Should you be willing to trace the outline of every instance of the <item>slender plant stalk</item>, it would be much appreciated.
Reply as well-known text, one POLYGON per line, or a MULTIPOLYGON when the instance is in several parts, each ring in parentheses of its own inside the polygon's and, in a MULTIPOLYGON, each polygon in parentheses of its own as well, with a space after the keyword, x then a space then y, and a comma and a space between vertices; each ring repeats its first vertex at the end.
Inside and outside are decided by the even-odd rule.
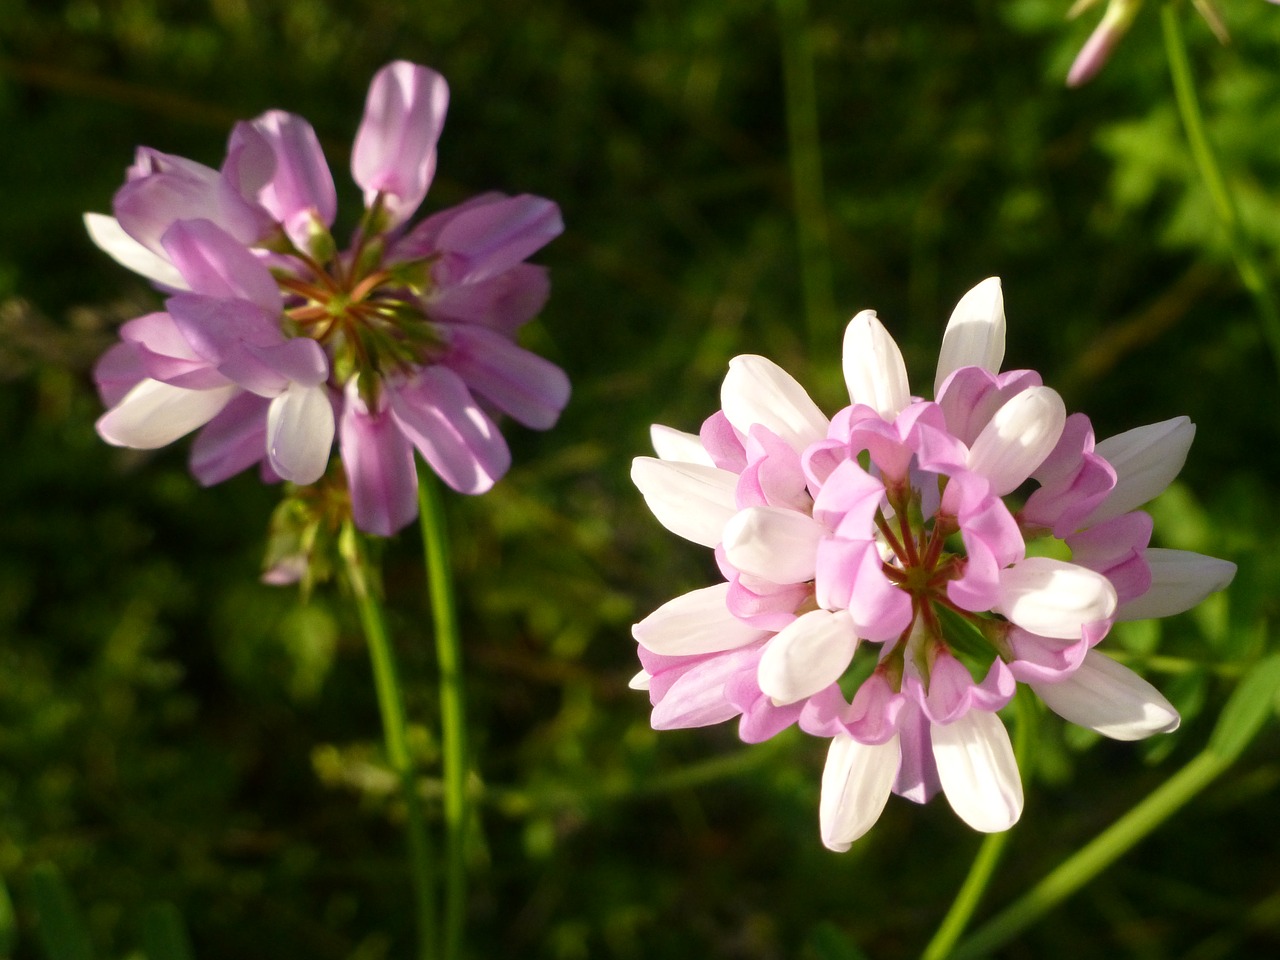
POLYGON ((1224 228, 1237 270, 1245 287, 1254 299, 1263 327, 1263 332, 1276 362, 1280 367, 1280 311, 1263 269, 1245 232, 1229 186, 1223 175, 1205 130, 1203 117, 1192 74, 1177 0, 1166 0, 1161 10, 1163 36, 1179 113, 1192 155, 1216 213, 1224 228))
POLYGON ((1107 829, 1048 874, 1030 890, 977 931, 950 954, 951 960, 969 960, 990 955, 1082 887, 1157 828, 1170 816, 1180 809, 1230 766, 1233 758, 1207 748, 1107 829))
POLYGON ((419 488, 420 522, 439 669, 440 699, 442 718, 444 802, 444 817, 446 833, 446 892, 444 922, 445 957, 451 960, 460 956, 463 947, 467 893, 466 842, 470 815, 467 783, 469 770, 460 632, 455 597, 444 506, 439 483, 430 471, 422 470, 419 488))
POLYGON ((806 321, 811 348, 826 347, 836 336, 821 149, 815 83, 815 72, 808 20, 807 0, 776 0, 780 28, 786 117, 789 137, 789 156, 806 321))
POLYGON ((419 960, 433 960, 437 955, 437 924, 434 881, 430 843, 408 744, 406 716, 397 668, 381 607, 373 586, 367 554, 361 547, 358 533, 349 524, 342 533, 341 548, 351 589, 355 598, 369 650, 382 723, 388 762, 397 776, 405 804, 410 865, 414 888, 419 960))
MULTIPOLYGON (((967 876, 943 921, 922 954, 922 960, 946 960, 970 921, 994 873, 1009 837, 1010 830, 987 835, 980 846, 967 876)), ((1028 689, 1020 688, 1015 703, 1017 719, 1014 748, 1019 770, 1026 780, 1031 753, 1032 735, 1037 718, 1035 704, 1028 689)))

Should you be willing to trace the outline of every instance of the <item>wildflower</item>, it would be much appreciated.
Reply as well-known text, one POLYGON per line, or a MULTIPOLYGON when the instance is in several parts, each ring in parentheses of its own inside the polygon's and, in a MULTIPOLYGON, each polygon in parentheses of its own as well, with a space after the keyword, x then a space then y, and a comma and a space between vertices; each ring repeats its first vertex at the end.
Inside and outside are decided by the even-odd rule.
MULTIPOLYGON (((1080 87, 1098 73, 1110 57, 1113 50, 1128 32, 1141 7, 1141 0, 1108 0, 1108 5, 1101 20, 1075 58, 1069 71, 1066 82, 1068 87, 1080 87)), ((1077 0, 1068 14, 1072 19, 1096 4, 1099 0, 1077 0)))
POLYGON ((1235 565, 1195 554, 1150 548, 1151 517, 1136 509, 1163 490, 1180 469, 1195 430, 1184 417, 1096 443, 1086 416, 1067 413, 1060 397, 1031 370, 1001 372, 1006 324, 998 279, 976 286, 958 303, 943 338, 932 401, 912 396, 899 349, 872 310, 856 315, 845 332, 843 366, 851 404, 828 420, 794 379, 764 357, 735 357, 722 387, 721 405, 697 436, 655 426, 656 458, 637 458, 631 474, 657 519, 671 531, 713 549, 725 582, 674 598, 633 627, 643 668, 633 685, 650 690, 654 728, 700 726, 738 717, 741 739, 758 742, 792 724, 831 741, 819 808, 822 839, 831 849, 845 849, 875 822, 892 792, 922 803, 942 791, 957 814, 978 831, 1003 831, 1021 816, 1023 793, 1009 737, 997 715, 1023 681, 1064 718, 1116 739, 1135 739, 1177 727, 1178 713, 1149 683, 1096 649, 1114 621, 1179 613, 1230 582, 1235 565), (1012 495, 1034 486, 1021 508, 1012 495))
MULTIPOLYGON (((1075 58, 1069 70, 1066 82, 1067 87, 1079 87, 1093 78, 1105 65, 1115 48, 1129 31, 1142 6, 1142 0, 1108 0, 1103 16, 1075 58)), ((1226 44, 1231 40, 1226 24, 1211 0, 1193 0, 1193 5, 1220 43, 1226 44)), ((1068 19, 1073 19, 1098 4, 1102 0, 1076 0, 1067 13, 1068 19)), ((1280 0, 1268 0, 1274 4, 1280 0)))
POLYGON ((569 384, 561 369, 515 344, 515 333, 542 308, 549 289, 545 269, 523 262, 563 229, 557 205, 537 196, 488 193, 410 225, 432 181, 449 91, 441 75, 403 60, 384 67, 373 79, 353 151, 352 174, 364 193, 365 210, 348 249, 339 250, 331 232, 337 213, 336 188, 313 129, 302 117, 276 110, 235 126, 220 170, 143 147, 113 202, 114 217, 85 215, 90 235, 105 251, 167 292, 165 310, 129 322, 94 372, 107 409, 97 426, 104 439, 119 446, 155 449, 199 428, 190 464, 201 483, 213 484, 258 463, 265 478, 310 485, 324 475, 336 436, 358 527, 389 536, 417 515, 415 449, 447 484, 463 493, 484 493, 507 471, 511 455, 491 415, 496 411, 538 430, 552 427, 568 399, 569 384))

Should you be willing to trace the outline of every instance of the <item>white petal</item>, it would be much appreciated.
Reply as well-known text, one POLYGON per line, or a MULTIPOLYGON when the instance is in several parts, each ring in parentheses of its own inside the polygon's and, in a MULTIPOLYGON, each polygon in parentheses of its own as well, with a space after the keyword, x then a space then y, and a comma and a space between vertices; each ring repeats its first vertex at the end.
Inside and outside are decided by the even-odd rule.
POLYGON ((820 831, 823 844, 833 851, 844 852, 874 825, 886 805, 900 766, 899 738, 896 733, 887 742, 873 745, 864 744, 842 733, 833 738, 823 773, 820 806, 820 831))
POLYGON ((793 703, 820 691, 838 680, 852 660, 858 641, 850 616, 844 611, 813 610, 803 615, 775 635, 766 646, 759 662, 757 679, 761 690, 778 705, 793 703))
POLYGON ((633 460, 631 478, 644 497, 648 506, 660 523, 671 532, 701 545, 715 547, 720 543, 725 525, 736 511, 735 492, 738 477, 730 471, 688 463, 672 463, 648 457, 638 457, 633 460))
POLYGON ((666 461, 694 463, 710 467, 715 465, 706 451, 699 436, 655 423, 650 429, 651 443, 659 458, 666 461))
POLYGON ((892 421, 910 402, 910 390, 904 360, 898 347, 873 310, 864 310, 857 314, 846 327, 843 344, 843 371, 851 402, 855 404, 864 404, 876 410, 884 419, 892 421))
POLYGON ((734 514, 723 528, 723 541, 729 562, 740 571, 779 584, 803 583, 814 578, 818 543, 830 532, 819 522, 805 514, 787 508, 766 506, 746 508, 734 514))
POLYGON ((945 725, 934 724, 931 728, 934 758, 940 783, 954 812, 971 827, 982 832, 999 832, 1007 829, 1019 820, 1023 805, 1023 789, 1009 737, 998 715, 973 708, 953 723, 945 725))
POLYGON ((1122 605, 1118 610, 1116 619, 1124 621, 1163 617, 1183 612, 1197 605, 1210 594, 1225 588, 1234 579, 1236 564, 1227 561, 1187 551, 1157 548, 1150 548, 1144 551, 1144 557, 1151 569, 1153 581, 1150 589, 1142 595, 1122 605))
POLYGON ((124 231, 117 220, 113 217, 95 213, 85 213, 83 219, 91 240, 102 250, 122 265, 146 278, 173 289, 188 290, 188 285, 172 263, 144 246, 124 231))
POLYGON ((144 379, 135 386, 112 408, 99 418, 96 425, 98 433, 110 444, 137 449, 154 449, 167 445, 211 420, 241 389, 231 385, 205 390, 184 389, 150 379, 144 379))
POLYGON ((1073 723, 1092 729, 1105 736, 1119 740, 1137 740, 1162 732, 1171 732, 1179 726, 1180 719, 1176 710, 1154 687, 1131 670, 1106 656, 1091 649, 1080 666, 1069 678, 1056 683, 1031 684, 1034 690, 1051 710, 1073 723))
POLYGON ((798 452, 802 452, 809 444, 825 438, 829 422, 801 385, 778 365, 765 358, 752 355, 742 355, 732 359, 721 390, 722 410, 729 421, 741 434, 748 434, 751 426, 757 424, 767 427, 798 452))
POLYGON ((267 450, 270 465, 284 480, 303 485, 313 483, 323 475, 328 463, 335 433, 335 418, 326 388, 322 385, 306 386, 291 382, 282 394, 273 399, 268 409, 267 432, 267 450))
POLYGON ((999 597, 995 610, 1020 627, 1041 636, 1063 639, 1079 639, 1082 625, 1107 619, 1115 612, 1117 601, 1115 589, 1107 578, 1096 572, 1074 564, 1046 557, 1030 557, 1000 572, 999 597))
POLYGON ((978 366, 992 373, 998 373, 1004 356, 1006 333, 1006 326, 1002 290, 999 278, 992 277, 984 280, 965 294, 954 309, 943 337, 934 388, 935 397, 948 376, 956 370, 968 366, 978 366))
POLYGON ((1097 443, 1094 451, 1108 461, 1118 474, 1117 484, 1107 498, 1081 525, 1086 527, 1130 511, 1150 501, 1166 489, 1182 468, 1195 434, 1195 425, 1184 416, 1130 430, 1097 443))
POLYGON ((648 690, 650 686, 651 676, 647 671, 641 669, 628 683, 628 688, 636 690, 648 690))
POLYGON ((993 494, 999 497, 1011 492, 1031 475, 1058 443, 1066 420, 1065 406, 1060 396, 1050 388, 1037 385, 1017 394, 1001 407, 979 434, 970 451, 969 468, 990 480, 993 494))
POLYGON ((750 626, 733 616, 727 608, 728 582, 683 594, 664 604, 632 628, 633 637, 650 651, 663 655, 684 656, 724 651, 740 647, 764 638, 768 633, 750 626))

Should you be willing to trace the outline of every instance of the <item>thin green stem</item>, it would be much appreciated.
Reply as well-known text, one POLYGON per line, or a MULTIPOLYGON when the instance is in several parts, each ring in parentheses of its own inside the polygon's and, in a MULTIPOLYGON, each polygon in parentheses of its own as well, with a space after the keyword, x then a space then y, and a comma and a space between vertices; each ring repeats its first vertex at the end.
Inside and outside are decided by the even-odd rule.
POLYGON ((1163 36, 1178 108, 1191 152, 1215 211, 1224 228, 1237 270, 1245 287, 1254 299, 1263 327, 1263 332, 1276 362, 1280 367, 1280 311, 1263 269, 1244 230, 1231 190, 1221 170, 1206 132, 1189 60, 1177 0, 1166 0, 1161 10, 1163 36))
POLYGON ((988 956, 1082 887, 1157 828, 1169 817, 1180 809, 1230 766, 1231 758, 1207 748, 1092 841, 1065 860, 1030 890, 977 931, 950 955, 953 960, 963 960, 988 956))
POLYGON ((419 960, 433 960, 436 956, 436 908, 430 841, 417 788, 412 757, 408 746, 407 721, 397 667, 380 603, 376 595, 369 561, 354 527, 348 524, 341 533, 340 547, 368 646, 381 718, 388 762, 397 777, 405 805, 410 865, 414 888, 419 960))
POLYGON ((786 117, 789 137, 789 160, 796 219, 801 278, 810 346, 815 348, 824 347, 834 340, 836 319, 834 313, 829 240, 827 226, 814 64, 806 0, 777 0, 781 42, 786 117))
MULTIPOLYGON (((1002 831, 984 837, 966 878, 938 929, 922 954, 922 960, 946 960, 970 921, 994 873, 1009 837, 1009 831, 1002 831)), ((1019 689, 1015 702, 1017 721, 1015 732, 1015 754, 1019 768, 1025 781, 1031 753, 1032 736, 1037 718, 1035 705, 1029 690, 1019 689)))
POLYGON ((467 891, 466 841, 470 815, 467 783, 469 771, 461 643, 444 506, 439 483, 430 471, 423 470, 419 488, 420 521, 439 668, 440 699, 442 718, 444 801, 444 817, 446 833, 446 891, 444 925, 445 958, 460 957, 463 948, 467 891))

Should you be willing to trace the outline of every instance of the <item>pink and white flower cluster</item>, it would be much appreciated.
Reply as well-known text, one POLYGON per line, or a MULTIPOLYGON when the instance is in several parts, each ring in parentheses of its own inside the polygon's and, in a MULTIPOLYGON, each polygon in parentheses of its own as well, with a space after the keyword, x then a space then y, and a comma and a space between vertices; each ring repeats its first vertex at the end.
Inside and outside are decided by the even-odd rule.
POLYGON ((198 428, 190 466, 201 483, 214 484, 258 463, 265 478, 312 484, 325 473, 336 434, 358 527, 387 536, 409 523, 417 513, 415 449, 447 484, 463 493, 484 493, 507 471, 511 454, 491 414, 499 411, 536 430, 552 427, 568 399, 569 381, 558 367, 515 344, 515 332, 539 311, 549 292, 546 270, 523 261, 564 229, 557 205, 538 196, 486 194, 409 225, 431 183, 449 94, 445 79, 426 67, 400 61, 382 68, 373 79, 352 155, 352 175, 364 194, 365 210, 349 247, 340 251, 330 232, 337 214, 336 187, 313 128, 300 116, 276 110, 234 127, 221 169, 142 147, 113 203, 114 217, 87 214, 88 230, 99 247, 167 292, 164 310, 132 319, 121 328, 121 341, 99 361, 94 374, 107 409, 96 428, 113 445, 145 449, 161 447, 198 428))
POLYGON ((1150 547, 1151 517, 1137 508, 1159 494, 1180 471, 1195 431, 1185 416, 1097 441, 1084 414, 1067 414, 1061 397, 1027 369, 1000 373, 1006 330, 1001 287, 993 277, 961 299, 944 334, 932 401, 911 396, 902 354, 872 310, 856 315, 845 330, 843 368, 851 403, 829 420, 792 377, 764 357, 743 355, 732 360, 721 393, 722 408, 694 435, 655 425, 652 435, 658 458, 636 458, 631 475, 660 523, 676 534, 712 549, 725 581, 675 598, 633 627, 643 669, 633 683, 650 691, 655 729, 708 725, 738 717, 742 740, 760 742, 792 724, 832 741, 822 781, 820 821, 823 843, 842 851, 874 824, 892 792, 923 803, 941 790, 959 816, 978 831, 1003 831, 1019 819, 1024 795, 1010 740, 998 715, 1022 681, 1062 717, 1116 739, 1136 739, 1176 728, 1179 714, 1149 683, 1096 648, 1114 622, 1178 614, 1231 582, 1234 564, 1198 554, 1150 547))

